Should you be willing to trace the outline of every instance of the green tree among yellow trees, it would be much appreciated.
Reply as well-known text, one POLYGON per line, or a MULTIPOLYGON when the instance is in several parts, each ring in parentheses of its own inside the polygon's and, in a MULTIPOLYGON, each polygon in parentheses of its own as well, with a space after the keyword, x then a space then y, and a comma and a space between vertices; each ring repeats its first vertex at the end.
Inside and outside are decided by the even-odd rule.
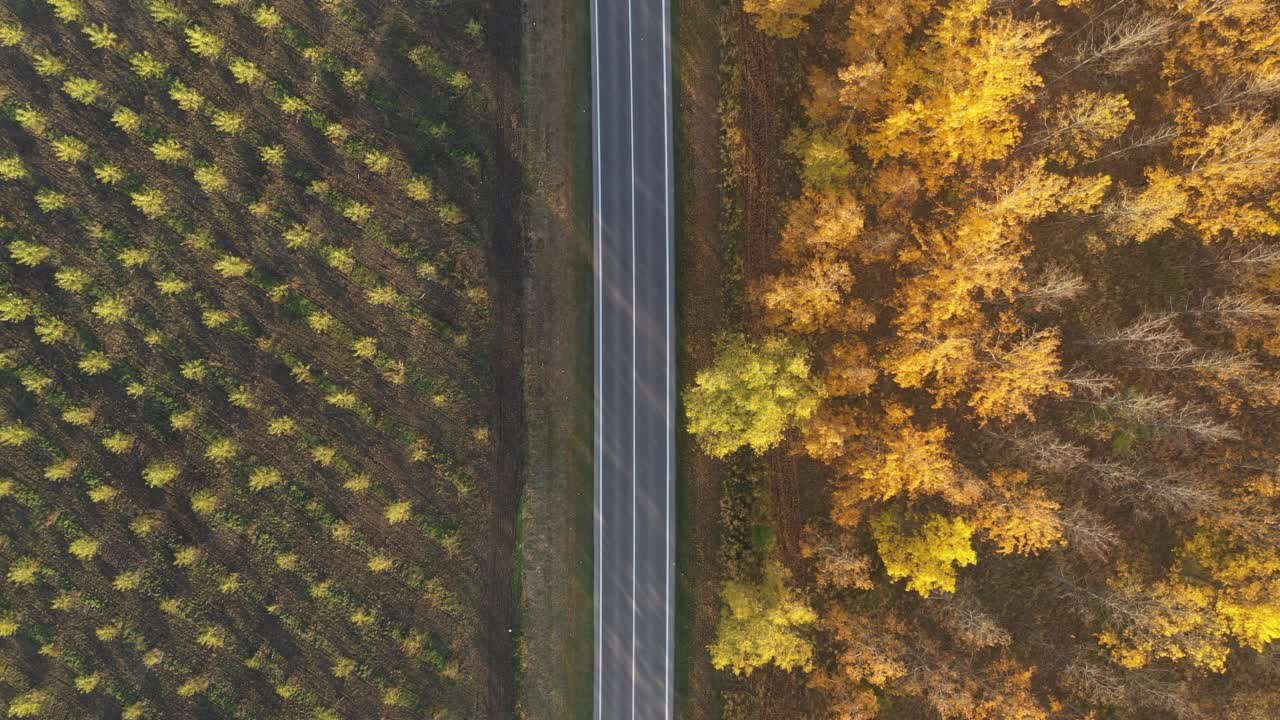
POLYGON ((978 559, 970 541, 974 531, 963 518, 949 518, 939 515, 906 514, 892 510, 881 513, 872 519, 870 526, 881 559, 890 578, 907 579, 906 588, 926 597, 935 590, 954 592, 956 585, 956 568, 974 564, 978 559))
POLYGON ((812 669, 813 647, 804 635, 804 627, 813 624, 818 616, 787 583, 787 571, 778 561, 772 560, 765 563, 762 580, 757 583, 731 581, 724 587, 723 598, 726 606, 720 620, 715 641, 710 647, 712 662, 719 669, 729 669, 738 674, 749 674, 768 663, 785 670, 812 669))
POLYGON ((808 356, 797 343, 773 336, 757 343, 740 334, 727 336, 719 340, 716 359, 711 367, 699 372, 685 396, 690 431, 710 455, 723 457, 743 447, 761 452, 776 446, 789 428, 811 416, 816 408, 820 392, 819 384, 811 376, 808 356))

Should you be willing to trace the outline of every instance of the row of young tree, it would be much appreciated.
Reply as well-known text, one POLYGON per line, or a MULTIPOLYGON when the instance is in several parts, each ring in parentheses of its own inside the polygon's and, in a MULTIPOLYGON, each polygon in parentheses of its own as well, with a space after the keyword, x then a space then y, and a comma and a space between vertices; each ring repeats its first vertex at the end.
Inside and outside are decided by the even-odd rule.
POLYGON ((804 561, 788 570, 772 559, 752 579, 730 582, 713 657, 717 666, 748 674, 769 664, 802 674, 815 708, 829 717, 1060 718, 1262 718, 1280 715, 1275 640, 1280 639, 1280 461, 1276 422, 1280 388, 1280 25, 1275 4, 1254 0, 1060 0, 1056 3, 914 0, 886 3, 809 0, 746 0, 744 8, 761 31, 801 46, 808 97, 789 141, 803 191, 789 201, 769 272, 752 279, 752 333, 723 338, 715 360, 686 391, 690 430, 713 457, 789 452, 827 480, 829 514, 805 528, 804 561))
POLYGON ((483 704, 487 660, 479 620, 485 580, 477 558, 487 556, 486 497, 495 452, 490 437, 490 309, 482 217, 492 194, 485 175, 486 119, 478 116, 471 77, 445 57, 485 68, 471 46, 482 31, 464 6, 425 15, 393 3, 369 12, 349 2, 265 4, 53 0, 11 4, 0 10, 0 394, 0 699, 9 718, 342 717, 471 717, 483 704), (416 95, 396 90, 406 77, 422 88, 416 95))

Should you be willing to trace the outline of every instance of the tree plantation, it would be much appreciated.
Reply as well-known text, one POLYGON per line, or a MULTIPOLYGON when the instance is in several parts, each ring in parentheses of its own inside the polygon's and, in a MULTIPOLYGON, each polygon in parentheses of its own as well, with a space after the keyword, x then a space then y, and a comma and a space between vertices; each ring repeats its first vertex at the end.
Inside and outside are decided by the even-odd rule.
MULTIPOLYGON (((500 304, 492 251, 503 228, 493 77, 485 3, 341 0, 11 0, 0 5, 0 712, 11 718, 307 718, 469 718, 501 713, 505 645, 512 517, 501 518, 504 475, 497 404, 500 304)), ((1115 651, 1133 653, 1142 636, 1120 631, 1115 651)), ((1220 535, 1206 533, 1203 550, 1217 557, 1220 535)))
MULTIPOLYGON (((773 89, 803 98, 788 120, 785 150, 793 181, 773 184, 764 203, 779 219, 742 242, 765 251, 745 263, 745 319, 708 364, 693 371, 685 396, 690 431, 709 455, 725 458, 721 522, 756 530, 722 533, 723 554, 747 557, 727 567, 712 662, 742 675, 723 679, 728 717, 937 718, 976 720, 1206 718, 1280 718, 1280 239, 1280 6, 1266 0, 1068 0, 996 3, 985 0, 749 0, 737 43, 780 67, 773 89), (723 379, 780 376, 750 394, 723 379), (803 516, 777 499, 796 496, 803 516)), ((736 186, 751 189, 763 122, 742 99, 760 79, 730 77, 724 136, 736 186)))

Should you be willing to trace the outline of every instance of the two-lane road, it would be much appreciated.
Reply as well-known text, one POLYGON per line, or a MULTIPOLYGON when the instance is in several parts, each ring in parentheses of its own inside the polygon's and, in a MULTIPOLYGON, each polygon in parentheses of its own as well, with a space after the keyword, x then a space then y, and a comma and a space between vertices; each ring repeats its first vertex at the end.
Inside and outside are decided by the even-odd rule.
POLYGON ((672 151, 669 0, 591 0, 594 155, 596 468, 595 473, 596 681, 595 717, 601 720, 672 718, 674 585, 674 392, 672 151))

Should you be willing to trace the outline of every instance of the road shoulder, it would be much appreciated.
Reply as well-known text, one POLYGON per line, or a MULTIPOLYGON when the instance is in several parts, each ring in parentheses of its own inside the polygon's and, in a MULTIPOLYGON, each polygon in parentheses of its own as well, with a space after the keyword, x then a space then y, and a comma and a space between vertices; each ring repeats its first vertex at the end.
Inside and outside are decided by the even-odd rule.
POLYGON ((521 87, 521 154, 526 176, 526 260, 523 362, 528 429, 528 451, 520 510, 519 539, 521 628, 518 648, 520 717, 533 719, 590 718, 592 706, 592 383, 590 187, 588 20, 587 3, 573 0, 534 0, 524 5, 521 87))
MULTIPOLYGON (((721 113, 721 58, 720 25, 724 0, 673 0, 673 56, 677 95, 675 99, 677 228, 678 388, 684 388, 692 379, 691 370, 709 362, 712 338, 723 328, 725 242, 722 234, 721 113)), ((693 720, 720 718, 718 677, 705 648, 713 640, 719 611, 719 512, 722 466, 697 450, 684 430, 683 408, 677 413, 678 479, 677 555, 678 573, 676 688, 678 716, 693 720)))

